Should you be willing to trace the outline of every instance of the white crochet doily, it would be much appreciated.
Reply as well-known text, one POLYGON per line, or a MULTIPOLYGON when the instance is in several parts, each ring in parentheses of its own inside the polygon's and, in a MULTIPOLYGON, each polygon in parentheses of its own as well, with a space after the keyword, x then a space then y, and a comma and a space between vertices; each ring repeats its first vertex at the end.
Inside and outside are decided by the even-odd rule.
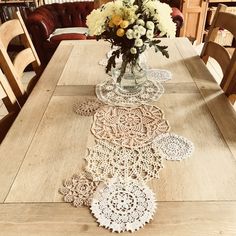
POLYGON ((59 189, 59 193, 60 193, 65 196, 63 198, 65 202, 69 202, 70 203, 76 207, 79 207, 84 205, 86 206, 90 206, 91 204, 92 198, 95 191, 99 183, 100 182, 93 181, 92 176, 86 172, 81 172, 83 173, 73 175, 70 179, 64 181, 63 183, 63 187, 59 189))
POLYGON ((94 121, 91 130, 95 137, 99 139, 106 140, 118 145, 130 148, 137 147, 142 147, 152 142, 153 139, 159 134, 167 132, 169 129, 169 124, 164 118, 162 110, 155 106, 145 105, 140 105, 142 106, 132 108, 124 107, 102 106, 94 115, 94 121))
POLYGON ((86 99, 82 101, 77 101, 73 104, 73 108, 74 112, 78 114, 78 115, 85 116, 90 116, 94 115, 97 109, 104 105, 102 102, 97 99, 86 99))
POLYGON ((89 171, 93 177, 94 180, 99 181, 103 181, 109 178, 119 176, 125 179, 136 179, 140 181, 147 181, 153 178, 159 178, 159 172, 162 167, 162 157, 160 154, 158 149, 150 145, 144 147, 136 148, 131 149, 114 145, 108 142, 104 142, 100 140, 97 140, 97 144, 93 147, 89 149, 89 153, 86 158, 87 164, 87 171, 89 171))
POLYGON ((132 181, 126 182, 120 179, 115 179, 117 180, 112 180, 102 187, 99 186, 95 194, 90 208, 97 221, 99 225, 118 233, 126 231, 130 231, 133 232, 141 228, 153 218, 156 208, 155 196, 151 189, 145 185, 141 184, 136 181, 132 181))
POLYGON ((150 80, 157 80, 159 82, 164 82, 172 79, 172 73, 170 71, 162 69, 147 69, 147 78, 150 80))
POLYGON ((192 142, 181 136, 171 133, 165 133, 167 134, 162 134, 156 137, 153 142, 153 145, 157 147, 162 152, 163 156, 166 160, 175 160, 173 161, 179 160, 177 161, 182 160, 192 155, 192 154, 194 150, 194 146, 192 142))
POLYGON ((157 81, 153 80, 146 80, 142 86, 140 90, 134 93, 125 93, 120 90, 116 85, 115 80, 111 79, 100 84, 96 85, 96 94, 99 100, 100 100, 106 104, 118 106, 135 106, 148 103, 152 101, 157 101, 164 92, 164 88, 163 88, 162 84, 157 81))

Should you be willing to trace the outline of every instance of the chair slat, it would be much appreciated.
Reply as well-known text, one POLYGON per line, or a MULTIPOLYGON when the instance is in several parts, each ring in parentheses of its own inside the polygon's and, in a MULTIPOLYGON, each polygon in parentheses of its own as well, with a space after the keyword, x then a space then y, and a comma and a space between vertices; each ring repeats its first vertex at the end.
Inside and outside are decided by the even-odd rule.
POLYGON ((1 41, 0 39, 0 66, 8 80, 10 85, 16 96, 16 97, 20 97, 24 96, 25 92, 24 86, 20 80, 21 79, 19 75, 18 75, 8 54, 1 41))
MULTIPOLYGON (((211 57, 215 59, 219 64, 222 70, 223 74, 225 74, 227 68, 230 62, 230 56, 228 52, 225 48, 218 44, 210 41, 206 43, 206 48, 205 53, 206 55, 211 57)), ((205 61, 203 56, 202 60, 203 59, 205 61)))
POLYGON ((231 32, 234 36, 235 38, 236 36, 236 23, 235 25, 236 19, 236 15, 231 13, 225 12, 219 12, 219 14, 216 22, 215 27, 219 27, 227 30, 231 32))
POLYGON ((5 49, 6 48, 7 48, 9 44, 10 41, 17 36, 24 34, 24 32, 21 26, 19 21, 15 19, 8 21, 1 25, 0 30, 0 34, 2 43, 5 49))
POLYGON ((24 71, 27 66, 33 62, 34 62, 35 58, 32 52, 31 48, 27 48, 18 53, 14 60, 13 64, 17 73, 20 77, 22 76, 24 71))

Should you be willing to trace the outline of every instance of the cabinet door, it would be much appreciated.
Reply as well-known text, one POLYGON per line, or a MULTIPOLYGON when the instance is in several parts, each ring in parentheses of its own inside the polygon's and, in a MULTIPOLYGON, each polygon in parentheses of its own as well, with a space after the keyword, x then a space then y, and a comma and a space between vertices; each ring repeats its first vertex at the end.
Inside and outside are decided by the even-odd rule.
POLYGON ((202 41, 205 26, 205 22, 208 5, 208 2, 203 0, 183 0, 182 7, 182 12, 184 16, 184 25, 181 30, 180 32, 180 36, 182 36, 189 37, 192 41, 196 41, 196 43, 201 43, 202 41))

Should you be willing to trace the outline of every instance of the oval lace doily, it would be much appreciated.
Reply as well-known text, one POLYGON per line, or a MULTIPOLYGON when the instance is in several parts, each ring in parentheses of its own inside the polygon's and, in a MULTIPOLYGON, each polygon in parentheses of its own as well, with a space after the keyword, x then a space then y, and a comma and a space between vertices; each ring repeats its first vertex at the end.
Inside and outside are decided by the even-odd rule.
POLYGON ((147 78, 150 80, 157 80, 159 82, 164 82, 172 79, 172 73, 170 71, 162 69, 148 69, 147 72, 147 78))
POLYGON ((73 206, 78 207, 85 205, 86 206, 90 206, 91 204, 92 198, 95 191, 99 183, 100 182, 93 181, 92 177, 86 172, 81 172, 83 173, 73 175, 70 179, 64 181, 63 183, 63 187, 59 189, 59 193, 65 196, 63 198, 65 202, 70 202, 73 206))
POLYGON ((118 89, 114 80, 110 79, 96 86, 96 94, 99 100, 100 100, 106 104, 118 106, 128 106, 144 104, 148 103, 152 101, 157 101, 164 92, 164 89, 162 85, 157 81, 153 80, 149 80, 145 81, 140 91, 139 91, 135 93, 126 93, 122 92, 119 88, 118 89))
POLYGON ((89 149, 89 153, 86 158, 87 164, 87 169, 92 175, 94 180, 99 181, 103 181, 109 178, 114 177, 121 177, 124 179, 136 179, 140 181, 147 181, 153 178, 159 178, 159 172, 163 167, 162 162, 162 158, 160 154, 158 149, 150 145, 143 147, 130 149, 123 147, 119 147, 108 142, 104 142, 100 140, 97 140, 97 144, 93 147, 89 149))
POLYGON ((99 108, 103 105, 105 105, 102 102, 97 99, 86 99, 82 101, 76 101, 73 105, 73 111, 79 115, 84 116, 90 116, 94 115, 98 108, 99 108))
POLYGON ((103 187, 102 188, 98 188, 95 194, 90 208, 92 212, 100 226, 110 229, 114 232, 119 232, 129 231, 133 232, 138 229, 142 227, 152 219, 156 209, 155 197, 154 194, 150 188, 143 184, 141 184, 135 181, 125 182, 119 179, 117 180, 112 180, 103 187))
POLYGON ((130 148, 137 147, 141 147, 150 143, 159 134, 167 132, 169 129, 169 125, 167 121, 163 118, 164 116, 162 110, 155 106, 145 105, 140 105, 142 106, 132 108, 124 107, 102 106, 95 114, 94 117, 94 121, 92 125, 91 132, 99 139, 106 140, 118 145, 130 148))
POLYGON ((171 133, 165 133, 167 134, 162 134, 158 136, 154 139, 153 144, 154 145, 158 147, 162 153, 164 158, 167 160, 172 160, 177 161, 182 160, 192 155, 192 154, 194 150, 194 146, 192 142, 181 136, 171 133))

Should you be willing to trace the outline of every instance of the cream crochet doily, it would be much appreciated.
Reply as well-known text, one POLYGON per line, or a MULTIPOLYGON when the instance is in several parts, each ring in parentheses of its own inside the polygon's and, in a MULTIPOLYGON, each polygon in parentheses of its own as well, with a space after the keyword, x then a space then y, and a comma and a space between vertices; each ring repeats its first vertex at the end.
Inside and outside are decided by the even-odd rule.
POLYGON ((192 155, 192 154, 194 150, 194 146, 192 142, 181 136, 171 133, 165 133, 167 134, 162 134, 156 137, 153 142, 153 145, 157 147, 162 153, 163 157, 167 160, 182 160, 192 155))
POLYGON ((79 115, 84 116, 90 116, 94 115, 97 109, 104 105, 102 102, 97 99, 94 99, 90 98, 92 99, 87 99, 80 101, 76 101, 73 105, 73 111, 79 115))
POLYGON ((141 104, 145 104, 150 102, 153 101, 157 101, 164 92, 164 88, 163 88, 162 84, 157 81, 153 80, 146 80, 142 86, 140 90, 134 93, 123 93, 116 85, 115 81, 111 79, 100 84, 96 85, 96 94, 99 100, 100 100, 106 104, 117 106, 137 106, 141 104))
POLYGON ((147 105, 141 105, 141 106, 133 108, 106 106, 101 107, 94 115, 94 121, 91 130, 95 137, 99 139, 106 140, 118 145, 130 148, 137 147, 141 147, 150 143, 159 134, 167 132, 169 130, 169 126, 168 122, 164 118, 163 113, 161 109, 155 106, 147 105))
POLYGON ((60 192, 63 196, 64 194, 63 200, 72 204, 73 206, 78 207, 85 205, 86 206, 90 206, 92 201, 93 195, 99 183, 100 182, 94 181, 93 182, 92 176, 87 172, 81 172, 80 174, 76 174, 74 175, 69 179, 64 181, 63 183, 63 187, 59 189, 59 194, 60 192))
POLYGON ((147 181, 153 178, 159 178, 159 172, 162 167, 163 169, 162 161, 162 157, 160 154, 158 149, 150 145, 138 148, 131 149, 117 146, 106 141, 97 140, 96 145, 89 149, 89 153, 86 158, 87 164, 86 168, 92 175, 94 180, 99 181, 103 181, 109 178, 119 176, 125 179, 136 179, 140 181, 147 181))
POLYGON ((125 182, 120 179, 115 179, 110 181, 102 187, 99 186, 95 194, 90 208, 92 212, 100 226, 110 229, 114 232, 119 232, 129 231, 133 232, 138 229, 142 227, 152 219, 156 209, 156 205, 155 198, 154 194, 150 188, 143 184, 133 181, 125 182))

